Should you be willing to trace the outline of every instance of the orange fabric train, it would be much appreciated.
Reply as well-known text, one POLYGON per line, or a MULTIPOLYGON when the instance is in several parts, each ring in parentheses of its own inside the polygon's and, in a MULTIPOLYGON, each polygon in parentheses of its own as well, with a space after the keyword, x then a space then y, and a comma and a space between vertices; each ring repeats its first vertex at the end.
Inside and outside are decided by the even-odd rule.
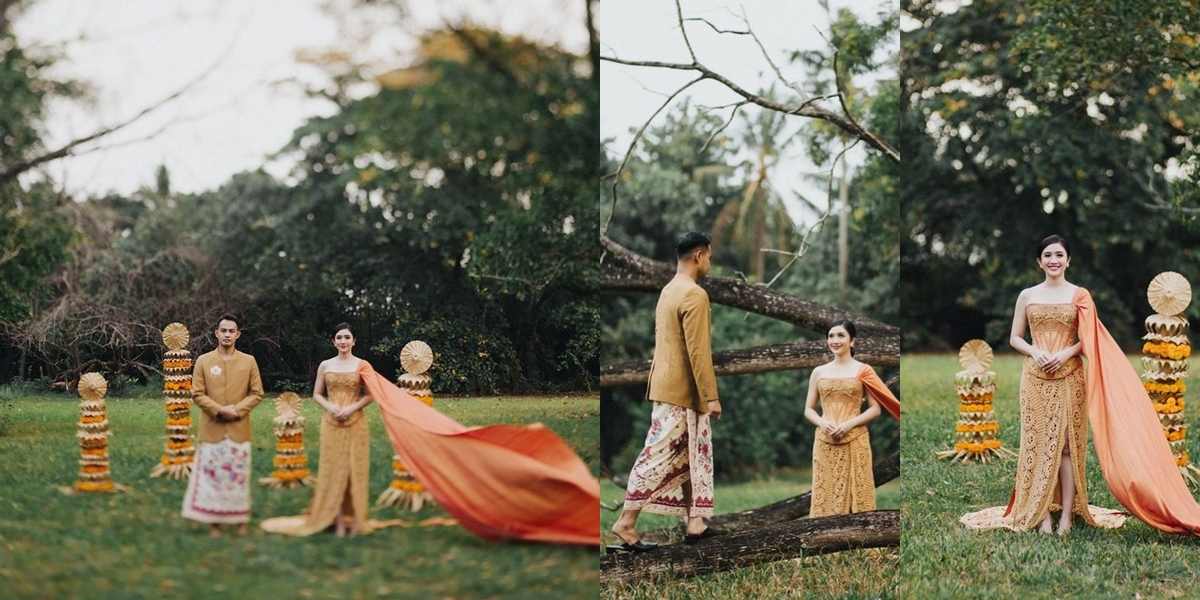
POLYGON ((376 400, 393 445, 416 478, 428 489, 438 503, 466 529, 485 539, 510 539, 599 546, 599 484, 582 461, 561 438, 541 424, 466 427, 412 397, 379 374, 364 359, 358 369, 371 396, 376 400))
POLYGON ((1073 301, 1078 309, 1079 335, 1087 362, 1086 382, 1089 417, 1097 456, 1107 484, 1115 497, 1130 513, 1152 527, 1164 532, 1200 534, 1200 507, 1190 494, 1176 465, 1158 418, 1140 379, 1115 341, 1098 318, 1092 298, 1087 290, 1079 287, 1073 301))
POLYGON ((864 387, 881 406, 898 421, 900 420, 900 404, 898 400, 870 366, 864 364, 858 374, 858 378, 864 387))

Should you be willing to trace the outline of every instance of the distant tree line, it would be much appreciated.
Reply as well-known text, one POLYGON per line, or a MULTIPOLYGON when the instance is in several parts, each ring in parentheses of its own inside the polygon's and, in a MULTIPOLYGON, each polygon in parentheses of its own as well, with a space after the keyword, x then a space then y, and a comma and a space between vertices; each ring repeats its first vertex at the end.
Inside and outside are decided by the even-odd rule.
MULTIPOLYGON (((68 382, 85 370, 99 370, 117 382, 154 378, 162 358, 161 328, 176 320, 192 331, 192 352, 210 350, 215 318, 227 310, 241 316, 244 333, 238 347, 256 355, 270 388, 308 389, 318 363, 332 354, 331 327, 344 320, 357 326, 358 352, 386 374, 398 369, 399 350, 410 340, 423 339, 435 349, 434 386, 438 392, 478 394, 595 389, 598 375, 598 212, 593 199, 600 159, 594 151, 598 117, 598 92, 592 58, 481 29, 452 27, 425 35, 410 66, 376 77, 378 92, 362 98, 337 97, 338 111, 300 126, 278 156, 295 160, 295 169, 283 180, 259 171, 240 173, 216 189, 194 194, 174 193, 166 169, 158 171, 156 185, 133 194, 68 198, 44 177, 0 181, 0 382, 18 377, 68 382)), ((40 152, 46 103, 52 97, 74 94, 74 83, 47 80, 42 71, 53 61, 25 55, 5 21, 0 30, 0 74, 7 87, 0 99, 0 171, 40 152)))

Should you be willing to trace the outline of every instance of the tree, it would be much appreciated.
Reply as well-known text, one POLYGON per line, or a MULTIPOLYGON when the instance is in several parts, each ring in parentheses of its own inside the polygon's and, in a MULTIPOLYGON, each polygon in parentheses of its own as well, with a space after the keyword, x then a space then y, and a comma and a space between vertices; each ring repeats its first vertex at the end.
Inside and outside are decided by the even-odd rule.
MULTIPOLYGON (((70 245, 76 238, 64 212, 69 200, 44 181, 24 185, 11 178, 0 182, 0 326, 26 318, 40 310, 52 295, 52 288, 46 281, 67 259, 70 245)), ((33 56, 26 53, 10 29, 11 18, 22 7, 20 2, 0 1, 0 87, 5 91, 0 96, 0 173, 41 150, 47 100, 58 97, 69 98, 79 93, 75 82, 45 78, 44 73, 53 63, 53 58, 33 56)), ((17 376, 25 376, 27 354, 20 352, 13 356, 6 345, 0 352, 0 378, 12 374, 13 359, 17 376)), ((6 337, 10 332, 8 327, 1 327, 6 337)))
MULTIPOLYGON (((1120 35, 1097 35, 1092 17, 1077 20, 1070 28, 1040 27, 1038 19, 1058 19, 1068 10, 1094 14, 1107 8, 1069 8, 1060 2, 1024 3, 990 0, 948 10, 939 2, 905 2, 904 11, 917 26, 903 35, 903 112, 912 116, 901 124, 906 176, 901 181, 905 228, 902 251, 902 296, 910 310, 905 322, 908 347, 960 344, 972 337, 985 337, 997 345, 1005 339, 1017 291, 1040 280, 1032 259, 1037 241, 1054 232, 1073 241, 1073 279, 1091 290, 1108 325, 1119 339, 1136 340, 1145 311, 1144 286, 1161 270, 1176 270, 1193 279, 1199 275, 1191 248, 1200 233, 1193 207, 1183 205, 1167 175, 1173 161, 1186 161, 1196 141, 1191 137, 1197 114, 1193 103, 1164 77, 1195 69, 1158 54, 1129 59, 1170 68, 1138 70, 1118 66, 1124 45, 1146 33, 1148 21, 1140 19, 1120 35), (1059 43, 1087 33, 1090 45, 1064 46, 1059 43), (1090 74, 1109 71, 1113 76, 1089 81, 1090 74)), ((1135 10, 1136 2, 1113 10, 1135 10)))
POLYGON ((621 584, 655 576, 680 578, 747 567, 756 564, 854 549, 899 546, 900 510, 855 513, 793 521, 747 530, 713 538, 700 545, 673 544, 645 554, 604 555, 601 559, 601 570, 608 584, 621 584))
MULTIPOLYGON (((351 103, 335 117, 315 120, 297 132, 291 149, 302 153, 301 174, 308 181, 342 190, 361 210, 376 214, 377 241, 362 250, 372 260, 394 265, 364 278, 359 303, 395 317, 398 309, 383 300, 411 295, 417 285, 431 307, 462 290, 473 289, 474 304, 501 307, 498 322, 487 324, 485 313, 460 331, 470 344, 482 345, 499 338, 509 340, 520 368, 472 380, 465 374, 455 375, 464 384, 513 387, 567 380, 586 385, 595 372, 598 343, 578 343, 577 336, 595 335, 573 327, 595 321, 595 259, 599 256, 592 225, 598 218, 589 197, 592 178, 598 173, 596 157, 568 149, 590 146, 596 126, 596 95, 582 57, 481 29, 454 27, 424 36, 416 64, 380 76, 380 93, 351 103)), ((472 358, 512 365, 504 347, 479 347, 472 358)), ((397 345, 404 330, 396 329, 383 343, 397 345)))
MULTIPOLYGON (((644 377, 653 341, 653 295, 665 265, 628 269, 632 265, 650 265, 650 260, 673 261, 672 234, 702 227, 722 211, 735 214, 747 188, 731 181, 731 164, 741 152, 752 154, 755 149, 744 147, 746 140, 726 132, 725 121, 685 102, 664 116, 661 125, 649 122, 621 166, 614 157, 605 171, 620 179, 619 202, 612 202, 610 178, 600 198, 608 237, 601 280, 604 353, 602 360, 602 457, 616 466, 628 462, 636 423, 644 422, 647 405, 636 401, 644 394, 644 377)), ((826 360, 822 343, 824 320, 787 317, 804 326, 791 326, 748 312, 747 304, 723 307, 714 287, 709 288, 714 301, 713 325, 718 361, 723 373, 761 373, 753 376, 730 376, 720 379, 722 397, 735 398, 738 409, 727 411, 714 443, 730 450, 716 456, 718 471, 737 474, 808 461, 813 431, 801 426, 807 372, 765 372, 780 369, 807 369, 826 360)), ((830 314, 895 314, 900 308, 894 293, 898 277, 897 220, 894 192, 898 171, 886 153, 880 152, 865 170, 868 177, 855 177, 849 185, 863 187, 863 203, 849 218, 861 242, 854 244, 847 286, 853 291, 842 304, 835 284, 831 296, 825 284, 830 280, 830 241, 824 230, 811 231, 792 244, 807 253, 772 284, 771 290, 808 310, 830 314), (824 306, 809 302, 819 298, 824 306)), ((879 335, 868 333, 879 352, 872 357, 892 365, 899 354, 898 331, 882 322, 879 335)), ((871 121, 895 132, 899 114, 895 99, 876 101, 871 121)), ((714 277, 726 273, 727 265, 739 263, 739 254, 719 245, 715 248, 714 277)), ((763 286, 745 285, 714 279, 714 286, 727 286, 730 294, 764 299, 763 286)), ((882 418, 873 424, 876 440, 885 445, 895 438, 895 423, 882 418)), ((776 133, 785 112, 763 108, 764 119, 776 133)), ((804 84, 813 95, 832 91, 804 84)), ((831 160, 837 153, 821 147, 824 158, 831 160)), ((825 78, 834 93, 838 87, 831 75, 825 78)), ((884 46, 884 34, 871 43, 884 46)), ((762 134, 755 134, 750 143, 757 144, 762 134)))
POLYGON ((344 319, 355 322, 363 357, 392 364, 403 343, 422 338, 437 351, 433 376, 439 392, 493 393, 507 391, 588 389, 595 386, 598 368, 596 208, 590 196, 599 157, 577 152, 595 142, 596 96, 585 57, 482 29, 452 27, 426 35, 410 66, 381 74, 374 93, 344 97, 334 114, 307 122, 279 154, 297 161, 287 184, 259 171, 237 174, 220 188, 186 196, 170 191, 170 174, 160 168, 153 187, 129 196, 91 199, 70 224, 88 233, 68 266, 57 271, 52 306, 14 324, 14 341, 34 351, 47 370, 62 378, 90 365, 145 376, 155 364, 143 352, 160 347, 156 331, 171 320, 183 320, 200 346, 215 314, 232 309, 247 322, 240 345, 257 356, 269 387, 304 387, 330 348, 325 329, 344 319))

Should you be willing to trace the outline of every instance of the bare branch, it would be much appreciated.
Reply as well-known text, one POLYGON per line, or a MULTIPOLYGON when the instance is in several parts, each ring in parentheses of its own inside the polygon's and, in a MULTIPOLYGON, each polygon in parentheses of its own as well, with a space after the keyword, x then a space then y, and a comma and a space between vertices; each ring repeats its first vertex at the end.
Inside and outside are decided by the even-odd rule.
POLYGON ((839 102, 846 117, 856 126, 861 127, 849 109, 846 100, 846 96, 845 87, 838 67, 839 49, 826 39, 822 33, 818 30, 818 34, 828 43, 833 50, 832 61, 832 65, 839 102))
MULTIPOLYGON (((97 130, 91 134, 73 140, 54 150, 5 168, 0 168, 0 184, 7 183, 22 174, 42 164, 77 153, 76 149, 80 146, 104 137, 121 130, 162 108, 182 96, 200 83, 221 67, 230 55, 230 52, 240 37, 240 32, 232 38, 230 43, 215 62, 193 79, 161 100, 145 108, 123 122, 97 130)), ((241 24, 244 28, 245 21, 241 24)))
POLYGON ((852 118, 834 112, 813 104, 818 98, 813 98, 797 106, 781 103, 750 92, 724 76, 699 63, 686 64, 657 61, 641 61, 621 59, 616 57, 602 56, 601 60, 622 65, 679 70, 695 71, 701 74, 699 78, 688 84, 689 86, 702 79, 712 79, 722 84, 741 97, 757 105, 786 114, 824 120, 836 126, 881 152, 885 157, 894 162, 900 163, 900 156, 898 150, 876 135, 866 130, 852 118))
POLYGON ((744 100, 735 104, 734 104, 728 119, 723 125, 712 132, 705 141, 700 148, 701 153, 706 149, 715 137, 729 127, 736 115, 738 110, 750 101, 744 100))
POLYGON ((675 3, 677 11, 677 16, 681 34, 688 49, 691 58, 693 62, 697 62, 697 58, 691 44, 686 31, 680 0, 675 0, 675 3))
POLYGON ((697 21, 706 24, 716 32, 720 34, 725 34, 746 35, 752 33, 749 31, 727 30, 718 28, 718 27, 706 19, 698 17, 684 19, 684 21, 697 21))
POLYGON ((701 76, 688 82, 669 96, 640 128, 635 134, 621 163, 615 172, 606 176, 614 179, 611 188, 612 203, 611 211, 601 231, 602 234, 607 231, 615 212, 618 197, 617 188, 621 179, 621 175, 633 153, 634 148, 656 116, 681 93, 696 83, 701 81, 705 78, 701 76))
POLYGON ((769 287, 800 258, 804 256, 811 245, 809 241, 810 236, 819 231, 833 213, 834 202, 833 193, 834 170, 839 162, 850 149, 857 145, 860 140, 856 139, 842 149, 832 162, 828 179, 827 204, 826 210, 816 222, 807 229, 800 242, 797 249, 792 258, 765 286, 769 287))
POLYGON ((767 51, 760 39, 754 32, 745 14, 744 7, 741 17, 751 37, 759 48, 763 56, 775 73, 778 79, 791 89, 797 92, 802 101, 809 101, 811 96, 798 85, 789 80, 783 75, 782 71, 776 64, 767 51))

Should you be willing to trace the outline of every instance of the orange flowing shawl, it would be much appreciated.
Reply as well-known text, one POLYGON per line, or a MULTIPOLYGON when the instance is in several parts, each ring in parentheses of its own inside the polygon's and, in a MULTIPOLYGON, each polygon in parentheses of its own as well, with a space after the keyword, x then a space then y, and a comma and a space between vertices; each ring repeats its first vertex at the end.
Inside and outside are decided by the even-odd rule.
POLYGON ((541 424, 466 427, 412 397, 378 373, 364 359, 358 369, 368 391, 379 405, 382 417, 394 447, 418 481, 424 485, 438 503, 466 529, 485 539, 508 539, 598 546, 600 542, 599 519, 599 482, 565 441, 541 424))
POLYGON ((864 364, 861 368, 858 374, 858 378, 864 387, 881 406, 898 421, 900 420, 900 403, 883 381, 879 378, 873 368, 868 365, 864 364))
POLYGON ((1119 503, 1138 519, 1163 532, 1200 534, 1200 508, 1186 487, 1145 388, 1117 343, 1099 320, 1089 291, 1079 288, 1073 301, 1078 310, 1079 333, 1084 355, 1087 359, 1086 380, 1088 411, 1097 457, 1107 484, 1119 503))

